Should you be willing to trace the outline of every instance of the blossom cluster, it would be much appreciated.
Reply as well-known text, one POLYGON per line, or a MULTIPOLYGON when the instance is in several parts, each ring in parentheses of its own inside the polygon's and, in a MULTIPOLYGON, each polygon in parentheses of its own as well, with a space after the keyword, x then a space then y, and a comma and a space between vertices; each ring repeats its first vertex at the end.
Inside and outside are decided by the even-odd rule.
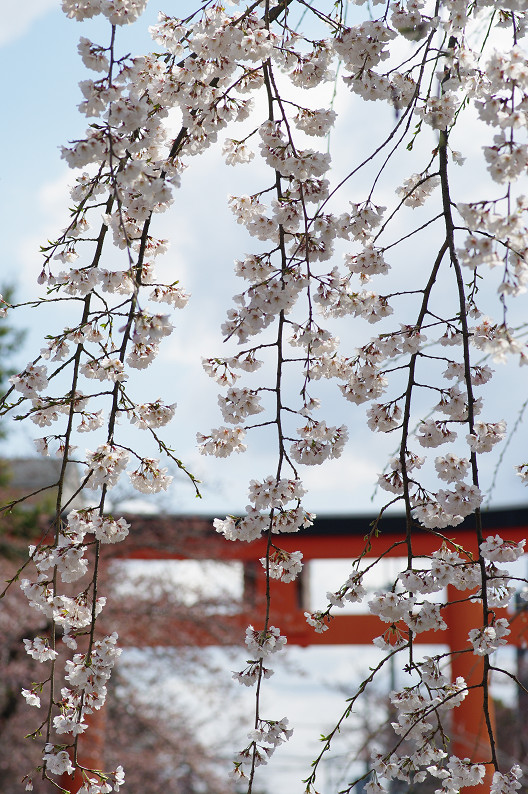
MULTIPOLYGON (((89 542, 87 536, 93 534, 93 542, 114 543, 125 538, 130 527, 124 519, 115 520, 88 509, 70 512, 67 523, 61 525, 55 545, 30 546, 30 553, 38 578, 33 582, 26 578, 20 584, 31 605, 45 615, 49 622, 62 631, 62 641, 69 649, 76 650, 79 641, 104 607, 107 598, 99 596, 93 602, 86 587, 76 596, 61 594, 55 582, 55 577, 66 583, 74 583, 86 576, 89 562, 86 556, 89 542)), ((72 742, 89 727, 84 717, 104 706, 107 692, 106 685, 114 665, 121 652, 116 646, 117 632, 112 634, 92 642, 88 652, 76 654, 65 662, 64 686, 60 689, 60 697, 54 693, 51 728, 56 737, 55 743, 48 741, 43 756, 43 767, 45 774, 58 775, 75 772, 71 756, 64 748, 65 737, 69 734, 72 742)), ((124 783, 124 772, 120 766, 113 773, 96 772, 83 786, 86 794, 107 794, 124 783)), ((37 636, 32 639, 24 639, 25 651, 34 659, 42 663, 57 660, 58 650, 51 646, 48 636, 37 636)), ((40 708, 45 682, 32 684, 31 689, 22 688, 22 694, 29 705, 40 708)), ((25 787, 31 791, 32 782, 29 776, 25 787)))
MULTIPOLYGON (((250 485, 249 496, 252 503, 246 507, 246 515, 240 518, 229 516, 224 520, 214 519, 214 527, 216 531, 222 534, 229 540, 243 540, 249 542, 261 536, 262 533, 269 531, 275 534, 286 532, 297 532, 302 527, 310 526, 313 522, 314 516, 303 509, 300 501, 305 492, 299 480, 276 479, 270 476, 262 482, 252 481, 250 485), (294 507, 289 506, 291 502, 295 503, 294 507)), ((290 568, 291 562, 285 567, 290 568)))
POLYGON ((248 733, 250 745, 238 753, 234 762, 234 777, 244 777, 243 766, 250 767, 266 764, 277 747, 289 739, 293 733, 293 729, 288 728, 288 718, 283 718, 279 720, 267 720, 259 719, 258 727, 248 733))

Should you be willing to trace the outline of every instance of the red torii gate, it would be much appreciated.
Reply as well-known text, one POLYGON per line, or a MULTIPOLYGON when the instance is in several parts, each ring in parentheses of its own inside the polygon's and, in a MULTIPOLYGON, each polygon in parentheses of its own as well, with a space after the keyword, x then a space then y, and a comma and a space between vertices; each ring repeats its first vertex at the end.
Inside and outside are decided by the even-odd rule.
MULTIPOLYGON (((244 570, 244 610, 234 615, 222 616, 222 621, 243 631, 249 622, 258 628, 262 621, 262 612, 259 608, 265 600, 266 588, 265 572, 258 559, 266 554, 267 541, 262 538, 249 543, 227 541, 212 529, 212 517, 173 516, 169 517, 127 516, 132 528, 125 544, 103 547, 102 561, 106 564, 113 560, 166 560, 185 559, 235 561, 242 562, 244 570)), ((364 536, 369 534, 372 517, 319 517, 313 526, 298 533, 276 535, 272 540, 285 551, 302 551, 304 564, 315 559, 353 559, 362 555, 369 558, 406 556, 404 517, 397 515, 385 515, 380 523, 379 535, 370 537, 367 550, 364 536)), ((295 582, 287 584, 272 579, 270 623, 278 626, 288 638, 288 643, 303 646, 319 644, 351 644, 368 645, 387 628, 377 617, 369 614, 334 616, 329 630, 318 634, 307 624, 304 613, 308 608, 307 565, 295 582)), ((453 712, 453 731, 452 750, 455 755, 475 761, 490 760, 490 748, 483 716, 483 696, 481 688, 474 688, 453 712)), ((478 603, 463 602, 445 607, 448 631, 425 631, 415 636, 414 643, 447 644, 452 651, 468 647, 468 631, 480 623, 478 603)), ((504 539, 518 541, 528 537, 528 508, 486 511, 482 514, 484 536, 500 533, 504 539)), ((101 712, 94 712, 91 729, 79 740, 79 759, 85 767, 103 768, 104 718, 101 712)), ((469 687, 482 681, 483 659, 471 653, 455 653, 451 658, 452 679, 463 676, 469 687)), ((453 530, 449 528, 442 534, 475 555, 478 551, 476 534, 470 517, 453 530)), ((528 637, 528 619, 524 611, 513 617, 504 609, 495 609, 496 617, 509 617, 511 626, 508 642, 519 647, 524 646, 528 637)), ((415 528, 413 532, 413 553, 417 556, 428 556, 443 542, 437 533, 415 528)), ((216 635, 206 633, 201 625, 189 639, 188 626, 185 643, 199 645, 233 643, 233 635, 229 632, 224 641, 216 635)), ((119 643, 134 647, 149 645, 144 626, 139 622, 119 643)), ((83 783, 80 776, 71 777, 64 775, 60 782, 64 789, 75 794, 83 783)), ((178 645, 178 620, 175 616, 166 629, 172 645, 178 645)), ((489 789, 489 776, 484 783, 469 789, 475 794, 482 794, 489 789)), ((458 591, 449 585, 448 602, 459 600, 458 591)))

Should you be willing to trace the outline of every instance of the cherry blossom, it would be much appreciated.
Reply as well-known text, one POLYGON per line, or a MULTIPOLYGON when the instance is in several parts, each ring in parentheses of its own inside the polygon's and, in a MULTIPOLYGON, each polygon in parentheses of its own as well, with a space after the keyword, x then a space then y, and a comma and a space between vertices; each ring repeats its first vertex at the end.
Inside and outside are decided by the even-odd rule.
MULTIPOLYGON (((506 422, 482 420, 493 372, 486 359, 528 361, 523 333, 512 324, 510 307, 528 288, 528 202, 520 189, 528 158, 524 133, 528 100, 527 13, 514 1, 490 16, 489 5, 408 3, 362 9, 346 16, 342 2, 328 8, 290 2, 190 4, 181 19, 162 13, 150 31, 155 53, 120 55, 120 28, 139 19, 147 0, 61 0, 64 14, 79 23, 100 15, 112 34, 104 46, 81 35, 77 52, 89 73, 80 83, 80 110, 88 129, 60 150, 65 163, 74 170, 70 215, 62 231, 44 247, 38 283, 48 292, 33 305, 63 301, 81 310, 66 328, 59 310, 41 351, 10 383, 3 410, 48 431, 34 442, 41 455, 57 454, 63 463, 52 535, 32 544, 21 587, 32 606, 44 615, 71 655, 61 685, 55 663, 48 682, 22 689, 28 703, 47 710, 44 776, 74 772, 77 738, 88 728, 84 716, 103 705, 111 669, 119 654, 114 633, 100 638, 93 623, 106 602, 86 548, 125 541, 131 527, 124 519, 107 515, 107 495, 125 471, 138 492, 152 495, 175 487, 166 462, 172 459, 198 494, 198 482, 162 434, 177 417, 175 397, 135 396, 133 370, 148 370, 176 330, 173 315, 191 300, 174 263, 157 267, 169 241, 156 237, 157 217, 179 201, 179 189, 199 155, 216 146, 234 172, 252 161, 246 182, 227 203, 248 244, 236 254, 234 272, 241 285, 220 329, 226 347, 221 356, 209 352, 202 365, 223 391, 217 400, 224 425, 196 435, 199 453, 220 458, 245 451, 261 431, 275 460, 270 475, 248 473, 248 505, 241 515, 214 519, 212 528, 230 542, 266 540, 267 552, 259 560, 266 577, 290 584, 301 574, 303 554, 274 545, 281 533, 301 533, 316 520, 297 468, 337 461, 347 447, 357 457, 355 425, 360 405, 368 430, 389 435, 395 446, 377 481, 386 500, 372 526, 365 526, 365 549, 383 537, 385 509, 397 503, 406 515, 400 550, 408 564, 387 587, 367 593, 362 559, 356 561, 346 582, 329 585, 326 608, 310 607, 304 617, 316 633, 331 631, 332 610, 363 601, 387 628, 374 642, 386 661, 396 653, 417 679, 390 696, 395 713, 392 750, 372 755, 367 792, 381 794, 394 779, 414 786, 436 777, 438 794, 453 794, 483 781, 484 765, 454 756, 441 720, 479 687, 482 702, 489 701, 489 656, 508 641, 508 622, 493 611, 508 604, 517 587, 506 566, 522 556, 525 544, 483 534, 481 508, 489 490, 479 457, 505 448, 506 422), (423 631, 449 629, 452 609, 443 591, 450 585, 480 608, 461 653, 472 649, 485 674, 470 688, 460 676, 449 682, 441 657, 421 657, 412 639, 423 631), (349 91, 356 95, 358 123, 369 129, 371 103, 387 103, 393 123, 366 154, 345 163, 333 159, 331 129, 340 129, 349 91), (90 507, 71 511, 62 487, 67 462, 82 466, 82 488, 91 491, 90 507), (413 533, 425 530, 445 541, 426 561, 416 556, 413 533), (471 553, 457 544, 454 529, 470 516, 479 542, 471 553), (323 417, 331 387, 342 400, 347 422, 323 417), (469 116, 473 130, 468 152, 452 148, 459 125, 469 116), (76 433, 95 433, 94 451, 75 448, 76 433), (144 431, 134 450, 127 434, 129 423, 144 431), (321 107, 324 88, 335 87, 336 99, 321 107), (88 653, 77 652, 78 636, 87 633, 88 653), (482 286, 490 281, 496 305, 482 286), (451 178, 457 168, 468 180, 451 178)), ((251 658, 233 678, 256 692, 255 717, 233 769, 252 791, 255 772, 292 733, 286 718, 262 717, 261 684, 273 673, 268 661, 288 640, 270 622, 268 609, 259 628, 247 627, 245 643, 251 658)), ((107 794, 124 784, 123 769, 84 771, 83 794, 107 794)), ((502 773, 493 752, 491 794, 513 794, 522 786, 519 766, 502 773)), ((47 638, 24 639, 27 654, 46 665, 58 656, 47 638)), ((320 758, 307 781, 307 794, 315 793, 320 758)), ((528 482, 528 463, 515 468, 523 483, 528 482)), ((202 228, 209 229, 204 201, 202 228)))

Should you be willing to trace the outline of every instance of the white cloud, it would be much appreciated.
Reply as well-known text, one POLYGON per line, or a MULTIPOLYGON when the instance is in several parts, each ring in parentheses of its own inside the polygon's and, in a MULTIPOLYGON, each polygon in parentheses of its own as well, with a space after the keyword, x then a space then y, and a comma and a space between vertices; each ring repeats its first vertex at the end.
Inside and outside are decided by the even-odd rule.
POLYGON ((74 173, 65 167, 57 178, 36 188, 33 199, 32 212, 33 221, 32 232, 24 235, 18 249, 18 258, 22 268, 20 280, 21 294, 27 290, 29 295, 23 297, 34 297, 36 286, 36 280, 43 262, 40 252, 40 246, 45 244, 46 240, 58 235, 61 230, 66 227, 69 217, 68 212, 69 188, 74 182, 74 173))
POLYGON ((354 512, 372 512, 373 508, 371 500, 373 485, 376 481, 378 472, 383 464, 371 454, 367 454, 364 449, 360 455, 357 451, 347 450, 339 459, 325 462, 325 466, 303 467, 301 474, 301 479, 309 494, 303 502, 308 510, 313 509, 320 513, 332 513, 350 511, 350 504, 354 505, 354 512))
POLYGON ((0 47, 11 43, 28 31, 32 24, 53 9, 57 9, 57 0, 26 0, 22 3, 17 0, 4 0, 1 17, 0 34, 0 47))

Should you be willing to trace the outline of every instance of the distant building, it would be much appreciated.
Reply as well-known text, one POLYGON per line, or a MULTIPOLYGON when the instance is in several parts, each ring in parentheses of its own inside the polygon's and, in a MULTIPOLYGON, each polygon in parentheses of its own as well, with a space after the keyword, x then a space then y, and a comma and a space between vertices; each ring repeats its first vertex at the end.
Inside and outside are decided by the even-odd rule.
MULTIPOLYGON (((54 513, 57 494, 57 486, 60 476, 62 461, 58 459, 48 458, 13 458, 0 461, 0 502, 4 505, 14 500, 19 499, 29 494, 34 494, 25 500, 20 505, 40 506, 45 513, 54 513)), ((66 469, 63 488, 62 505, 69 503, 67 509, 81 509, 85 504, 81 494, 75 495, 81 484, 81 478, 78 465, 74 463, 68 463, 66 469)))

